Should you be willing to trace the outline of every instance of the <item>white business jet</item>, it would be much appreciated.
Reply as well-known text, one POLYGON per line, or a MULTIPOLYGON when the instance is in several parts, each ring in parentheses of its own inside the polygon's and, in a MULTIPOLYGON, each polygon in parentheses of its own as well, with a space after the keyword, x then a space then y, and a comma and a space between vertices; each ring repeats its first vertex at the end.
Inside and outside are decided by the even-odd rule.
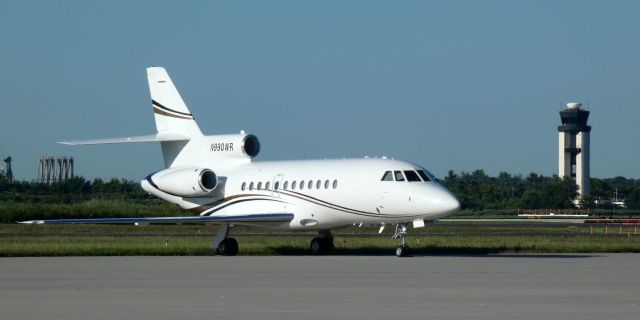
POLYGON ((261 151, 258 137, 250 134, 204 135, 163 67, 150 67, 147 72, 157 131, 155 135, 80 141, 64 141, 59 143, 71 145, 153 142, 160 142, 166 168, 148 175, 141 183, 143 189, 194 214, 186 217, 33 220, 21 223, 46 224, 79 223, 134 224, 138 225, 157 224, 201 223, 221 225, 211 246, 220 255, 235 255, 238 251, 238 242, 229 236, 230 227, 241 225, 295 231, 318 230, 320 235, 311 241, 310 249, 313 254, 327 254, 333 247, 333 237, 329 230, 354 225, 376 225, 382 231, 386 225, 396 225, 394 238, 401 240, 395 255, 404 257, 409 253, 405 238, 409 223, 415 228, 424 227, 425 223, 451 214, 460 207, 458 200, 425 169, 413 163, 385 158, 256 162, 251 160, 261 151))

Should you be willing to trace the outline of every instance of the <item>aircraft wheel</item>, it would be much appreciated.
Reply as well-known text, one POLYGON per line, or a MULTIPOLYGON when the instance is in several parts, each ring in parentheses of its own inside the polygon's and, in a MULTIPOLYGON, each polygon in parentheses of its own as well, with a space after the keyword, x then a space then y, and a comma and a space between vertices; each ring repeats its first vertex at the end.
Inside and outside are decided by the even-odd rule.
POLYGON ((397 247, 395 252, 397 257, 404 257, 408 256, 409 252, 409 250, 408 246, 404 245, 402 245, 397 247))
POLYGON ((324 247, 324 254, 328 254, 332 252, 334 248, 333 237, 325 237, 320 239, 323 243, 324 247))
POLYGON ((326 243, 327 253, 331 252, 335 247, 334 245, 333 238, 333 237, 329 238, 325 238, 326 243))
POLYGON ((219 255, 232 256, 236 255, 238 253, 239 247, 236 239, 234 238, 227 238, 220 243, 217 248, 217 252, 219 255))
POLYGON ((329 242, 324 238, 320 237, 316 237, 311 241, 310 248, 312 254, 315 255, 320 255, 324 254, 328 252, 329 242))

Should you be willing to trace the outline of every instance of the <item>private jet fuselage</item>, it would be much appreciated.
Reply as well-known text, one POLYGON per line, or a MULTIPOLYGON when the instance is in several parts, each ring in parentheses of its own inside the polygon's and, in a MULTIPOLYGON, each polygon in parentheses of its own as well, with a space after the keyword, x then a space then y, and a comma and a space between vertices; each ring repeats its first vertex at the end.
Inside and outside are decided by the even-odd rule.
POLYGON ((459 203, 428 171, 414 164, 392 159, 371 158, 365 159, 314 160, 292 161, 254 162, 215 170, 216 175, 223 181, 219 195, 193 206, 196 200, 169 194, 159 189, 153 179, 154 174, 141 182, 145 190, 159 197, 205 216, 221 215, 226 216, 244 212, 259 214, 282 212, 294 212, 294 218, 288 223, 269 226, 275 229, 308 230, 326 230, 353 225, 379 225, 438 219, 458 209, 459 203))

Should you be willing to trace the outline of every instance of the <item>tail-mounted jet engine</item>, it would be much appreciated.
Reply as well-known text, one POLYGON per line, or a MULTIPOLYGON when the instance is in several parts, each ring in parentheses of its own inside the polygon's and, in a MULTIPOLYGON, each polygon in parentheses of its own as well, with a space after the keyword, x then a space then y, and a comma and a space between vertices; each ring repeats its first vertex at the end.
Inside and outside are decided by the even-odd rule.
POLYGON ((145 179, 155 188, 165 193, 182 197, 199 197, 206 196, 214 190, 218 184, 218 180, 217 176, 212 170, 204 168, 184 167, 180 168, 170 168, 154 173, 145 179))
POLYGON ((251 159, 255 157, 259 154, 261 145, 258 139, 255 135, 241 133, 243 134, 219 135, 211 136, 207 137, 208 148, 211 155, 218 158, 235 159, 251 159))
POLYGON ((259 154, 260 150, 260 143, 258 139, 255 135, 250 134, 245 136, 244 137, 242 141, 242 150, 245 155, 251 158, 253 158, 259 154))

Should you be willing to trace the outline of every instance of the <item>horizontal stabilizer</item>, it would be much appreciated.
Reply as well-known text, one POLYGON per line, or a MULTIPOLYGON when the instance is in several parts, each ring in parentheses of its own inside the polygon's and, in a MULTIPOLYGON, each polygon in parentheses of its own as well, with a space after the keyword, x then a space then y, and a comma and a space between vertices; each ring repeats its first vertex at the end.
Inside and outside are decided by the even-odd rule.
POLYGON ((190 138, 185 135, 173 133, 159 133, 154 135, 136 136, 129 137, 111 138, 102 139, 84 140, 75 140, 61 141, 57 143, 67 145, 86 145, 109 144, 129 143, 152 142, 182 141, 190 140, 190 138))
POLYGON ((290 213, 276 213, 274 214, 257 214, 230 216, 212 216, 180 217, 161 217, 139 218, 110 218, 88 219, 66 219, 44 220, 36 220, 17 222, 23 224, 169 224, 192 223, 196 224, 201 223, 210 223, 214 224, 219 223, 249 224, 258 223, 283 223, 290 222, 295 216, 290 213))

